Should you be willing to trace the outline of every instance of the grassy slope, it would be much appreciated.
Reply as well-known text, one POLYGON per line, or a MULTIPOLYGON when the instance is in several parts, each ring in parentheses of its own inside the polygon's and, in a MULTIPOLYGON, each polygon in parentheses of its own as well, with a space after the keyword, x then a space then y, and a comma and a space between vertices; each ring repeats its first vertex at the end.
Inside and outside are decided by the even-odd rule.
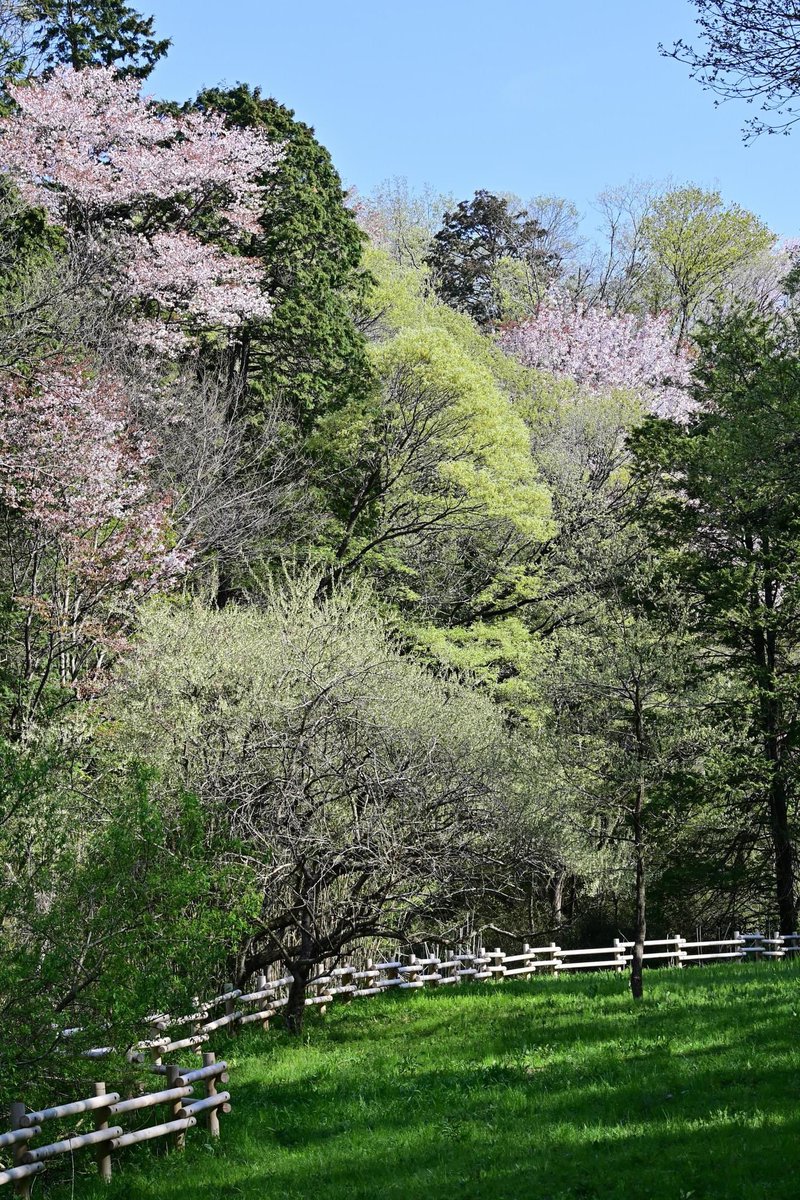
POLYGON ((274 1030, 215 1047, 235 1062, 230 1085, 235 1105, 217 1149, 200 1130, 189 1131, 187 1155, 156 1159, 145 1147, 132 1152, 110 1188, 101 1189, 87 1177, 76 1180, 75 1198, 201 1200, 296 1198, 364 1200, 379 1197, 427 1200, 433 1195, 554 1200, 626 1197, 678 1200, 797 1197, 800 1186, 800 963, 659 971, 646 977, 648 995, 634 1009, 623 977, 612 974, 541 979, 381 997, 333 1009, 324 1020, 311 1018, 302 1046, 274 1030))

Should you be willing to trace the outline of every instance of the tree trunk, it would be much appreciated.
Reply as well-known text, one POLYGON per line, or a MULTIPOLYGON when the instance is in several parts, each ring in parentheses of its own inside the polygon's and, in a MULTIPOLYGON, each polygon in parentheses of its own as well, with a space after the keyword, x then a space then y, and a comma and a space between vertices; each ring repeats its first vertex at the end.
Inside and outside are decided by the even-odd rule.
POLYGON ((636 923, 631 972, 631 991, 634 999, 641 999, 643 992, 643 965, 644 943, 646 936, 646 897, 645 872, 643 850, 639 839, 636 849, 636 923))
POLYGON ((566 922, 571 925, 574 920, 577 902, 577 876, 573 873, 569 875, 569 888, 565 914, 566 922))
POLYGON ((80 70, 83 65, 80 54, 80 46, 78 36, 78 32, 72 0, 68 0, 66 7, 66 22, 65 27, 66 39, 69 45, 70 51, 70 64, 75 71, 80 70))
POLYGON ((788 809, 785 780, 781 761, 773 762, 773 774, 770 783, 769 805, 770 809, 770 824, 774 855, 774 863, 778 910, 781 934, 789 934, 795 932, 796 915, 793 852, 788 823, 788 809))
POLYGON ((646 786, 643 768, 647 750, 645 739, 644 714, 638 685, 635 694, 635 721, 639 770, 633 815, 634 852, 635 856, 635 887, 636 921, 630 983, 632 995, 635 1000, 641 999, 643 994, 643 965, 644 943, 646 936, 646 898, 643 819, 646 786))
POLYGON ((310 963, 302 962, 292 963, 289 968, 292 975, 292 982, 289 989, 288 1002, 285 1009, 285 1021, 287 1030, 293 1035, 298 1036, 302 1031, 305 1011, 305 1003, 308 980, 310 976, 310 963))
POLYGON ((216 594, 215 598, 217 609, 223 609, 229 602, 238 598, 231 574, 226 568, 220 568, 217 575, 216 594))
POLYGON ((551 883, 552 924, 555 929, 560 929, 563 923, 563 907, 564 885, 566 877, 566 870, 561 867, 553 877, 551 883))
MULTIPOLYGON (((754 630, 754 646, 758 685, 760 694, 760 716, 764 750, 770 772, 768 801, 770 828, 773 849, 775 880, 780 929, 781 934, 795 933, 796 912, 793 849, 789 828, 787 792, 783 748, 784 735, 778 688, 778 654, 777 639, 774 630, 756 626, 754 630)), ((777 586, 770 578, 764 585, 764 606, 769 610, 773 609, 777 586)))

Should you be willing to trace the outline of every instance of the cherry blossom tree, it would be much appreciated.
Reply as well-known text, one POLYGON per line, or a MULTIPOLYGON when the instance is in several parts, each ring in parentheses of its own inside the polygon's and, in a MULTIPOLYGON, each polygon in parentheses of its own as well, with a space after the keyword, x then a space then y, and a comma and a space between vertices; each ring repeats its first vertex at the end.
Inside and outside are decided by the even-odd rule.
POLYGON ((60 362, 44 368, 34 383, 5 385, 0 396, 0 536, 3 544, 1 592, 5 593, 8 615, 0 642, 0 672, 16 684, 9 724, 20 731, 49 696, 64 697, 64 690, 91 691, 101 683, 108 658, 125 644, 125 636, 137 600, 152 590, 167 588, 183 573, 191 555, 176 544, 168 513, 169 497, 151 495, 147 466, 154 450, 132 424, 127 396, 117 380, 92 374, 88 367, 60 362))
POLYGON ((683 348, 675 348, 669 315, 639 316, 628 313, 615 314, 603 307, 594 307, 582 312, 561 292, 553 290, 534 318, 503 330, 500 337, 501 346, 524 364, 573 381, 593 392, 627 390, 639 395, 649 410, 659 416, 681 418, 688 410, 689 356, 683 348))
POLYGON ((160 111, 151 100, 139 96, 137 82, 103 66, 75 71, 65 66, 46 79, 9 87, 18 110, 0 126, 0 166, 14 179, 27 203, 44 207, 52 221, 70 230, 87 246, 108 256, 110 285, 114 298, 140 319, 132 324, 134 338, 168 352, 185 345, 188 333, 205 330, 233 331, 246 321, 267 319, 271 305, 261 287, 259 265, 246 255, 249 237, 256 232, 263 203, 263 180, 274 168, 281 152, 257 129, 226 128, 223 115, 196 111, 175 116, 160 111))

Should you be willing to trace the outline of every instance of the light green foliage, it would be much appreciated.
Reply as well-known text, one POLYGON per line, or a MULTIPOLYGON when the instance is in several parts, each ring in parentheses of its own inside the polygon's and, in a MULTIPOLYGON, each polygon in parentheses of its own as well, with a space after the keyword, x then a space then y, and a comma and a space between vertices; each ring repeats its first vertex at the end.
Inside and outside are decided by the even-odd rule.
POLYGON ((321 599, 316 576, 267 595, 261 607, 152 606, 143 616, 139 645, 127 663, 117 699, 124 744, 151 761, 172 785, 197 792, 210 827, 225 829, 260 884, 260 910, 240 948, 241 978, 276 961, 286 963, 303 987, 312 966, 364 937, 410 936, 417 924, 474 902, 483 845, 518 785, 514 755, 498 709, 466 687, 433 676, 391 641, 368 597, 349 588, 321 599))
MULTIPOLYGON (((464 1200, 523 1200, 535 1196, 564 1200, 622 1200, 634 1196, 657 1200, 795 1200, 800 1153, 794 1130, 800 1049, 796 1040, 798 965, 719 965, 687 970, 660 970, 648 975, 648 995, 635 1010, 622 977, 610 973, 444 989, 361 1000, 315 1021, 303 1046, 274 1030, 216 1046, 233 1063, 230 1088, 235 1105, 213 1150, 199 1128, 188 1133, 186 1154, 163 1158, 136 1149, 109 1187, 97 1183, 89 1156, 79 1158, 74 1200, 194 1200, 230 1196, 251 1200, 326 1200, 426 1200, 443 1186, 464 1200)), ((53 1200, 72 1200, 68 1182, 53 1200)))
POLYGON ((337 690, 337 700, 370 725, 382 720, 399 731, 424 731, 430 722, 431 736, 440 739, 449 727, 453 746, 464 752, 472 735, 476 746, 496 735, 501 723, 490 703, 471 696, 468 689, 438 681, 395 646, 367 593, 348 586, 324 600, 317 595, 319 577, 312 574, 270 591, 260 604, 210 609, 199 603, 151 604, 143 611, 136 648, 122 668, 118 696, 120 729, 129 745, 147 751, 153 765, 193 786, 205 788, 214 755, 247 757, 252 730, 259 724, 281 728, 313 694, 337 690))
POLYGON ((675 308, 678 340, 682 338, 702 301, 710 298, 720 289, 732 271, 755 257, 774 243, 775 238, 764 223, 753 214, 736 204, 725 206, 718 191, 707 191, 695 186, 686 186, 669 191, 654 201, 641 226, 650 266, 648 281, 651 309, 656 310, 669 306, 675 308))
POLYGON ((485 363, 471 358, 452 333, 435 325, 402 330, 374 348, 374 363, 382 380, 402 372, 415 392, 433 392, 450 397, 451 433, 441 444, 440 478, 464 495, 471 508, 478 504, 487 517, 509 521, 521 534, 540 539, 547 528, 548 496, 540 481, 530 453, 530 437, 527 429, 485 363))
POLYGON ((544 382, 538 374, 524 367, 497 347, 493 339, 483 334, 472 319, 440 301, 431 293, 425 271, 401 267, 382 252, 369 247, 365 252, 364 265, 376 280, 375 290, 370 295, 369 310, 375 323, 373 339, 379 341, 404 330, 422 328, 439 330, 449 335, 464 355, 481 364, 490 372, 497 386, 515 400, 537 393, 544 382))
POLYGON ((499 303, 503 322, 516 322, 525 320, 535 312, 536 305, 546 291, 546 285, 538 286, 538 279, 531 277, 531 272, 527 263, 511 257, 503 257, 494 268, 493 281, 499 297, 499 303))
POLYGON ((374 314, 371 359, 381 387, 368 401, 356 401, 320 421, 313 446, 333 496, 334 522, 329 522, 327 556, 335 576, 362 569, 371 573, 382 596, 400 609, 412 638, 440 651, 445 662, 474 667, 481 675, 498 657, 488 642, 483 660, 479 649, 484 629, 479 613, 499 596, 529 598, 540 584, 535 551, 552 531, 549 494, 532 455, 528 416, 552 404, 539 376, 511 361, 470 320, 427 294, 424 274, 399 267, 385 255, 372 251, 366 262, 377 283, 370 299, 374 314), (470 641, 469 665, 456 647, 470 641), (452 654, 445 645, 444 629, 453 630, 452 654))
POLYGON ((535 665, 541 654, 541 645, 519 617, 511 616, 487 622, 476 621, 466 626, 445 629, 429 623, 413 630, 417 652, 455 669, 463 676, 490 686, 495 697, 512 708, 516 714, 534 722, 538 719, 540 692, 530 681, 536 673, 535 665), (514 665, 514 672, 509 674, 509 664, 514 665))

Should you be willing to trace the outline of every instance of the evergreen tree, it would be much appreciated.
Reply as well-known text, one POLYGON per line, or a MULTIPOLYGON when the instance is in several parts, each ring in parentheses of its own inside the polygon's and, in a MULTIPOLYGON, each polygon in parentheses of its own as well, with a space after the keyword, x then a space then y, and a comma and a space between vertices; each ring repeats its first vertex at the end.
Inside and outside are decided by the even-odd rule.
POLYGON ((210 89, 201 93, 195 104, 223 112, 232 126, 261 128, 284 150, 276 171, 265 180, 267 194, 260 231, 253 251, 263 260, 267 290, 275 306, 268 325, 254 333, 248 347, 249 372, 255 391, 287 401, 306 432, 320 413, 340 408, 347 400, 366 393, 372 385, 365 340, 352 317, 370 284, 369 276, 360 270, 363 236, 345 202, 345 193, 327 150, 316 140, 313 129, 295 119, 293 112, 273 99, 262 98, 259 90, 240 84, 230 90, 210 89))
POLYGON ((114 66, 120 73, 142 79, 149 75, 157 61, 166 55, 171 40, 156 38, 154 30, 154 18, 144 16, 120 0, 33 0, 20 15, 32 34, 27 54, 38 70, 50 71, 62 64, 70 65, 76 70, 92 65, 114 66))
POLYGON ((456 309, 467 313, 485 327, 502 318, 502 292, 496 272, 504 260, 539 261, 542 266, 553 270, 557 265, 557 256, 541 247, 547 231, 523 209, 514 209, 508 199, 480 189, 471 201, 461 201, 454 210, 445 214, 442 227, 435 235, 426 259, 432 273, 434 286, 440 298, 456 309))
POLYGON ((730 695, 740 725, 746 726, 753 759, 761 766, 752 788, 752 827, 757 835, 763 824, 771 840, 778 911, 782 933, 795 930, 794 813, 797 791, 796 749, 800 732, 800 689, 797 682, 800 648, 800 337, 788 322, 758 317, 750 310, 728 315, 700 332, 695 394, 698 409, 686 428, 671 422, 651 422, 633 438, 640 473, 648 479, 659 470, 664 491, 646 505, 643 516, 656 542, 664 547, 694 610, 698 629, 712 648, 715 666, 724 668, 734 686, 730 695))

